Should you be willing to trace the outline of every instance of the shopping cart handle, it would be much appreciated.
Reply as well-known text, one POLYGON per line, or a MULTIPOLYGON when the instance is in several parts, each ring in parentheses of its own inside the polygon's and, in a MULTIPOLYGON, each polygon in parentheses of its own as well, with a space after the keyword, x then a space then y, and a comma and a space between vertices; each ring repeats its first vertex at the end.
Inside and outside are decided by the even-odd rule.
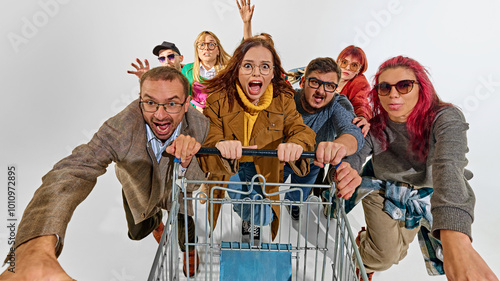
MULTIPOLYGON (((249 156, 270 157, 277 157, 277 150, 252 149, 248 149, 244 148, 242 150, 242 155, 245 156, 249 156)), ((220 153, 218 149, 214 147, 201 147, 197 154, 203 154, 220 155, 220 153)), ((301 153, 301 158, 307 158, 314 159, 315 157, 315 152, 313 151, 305 151, 301 153)))

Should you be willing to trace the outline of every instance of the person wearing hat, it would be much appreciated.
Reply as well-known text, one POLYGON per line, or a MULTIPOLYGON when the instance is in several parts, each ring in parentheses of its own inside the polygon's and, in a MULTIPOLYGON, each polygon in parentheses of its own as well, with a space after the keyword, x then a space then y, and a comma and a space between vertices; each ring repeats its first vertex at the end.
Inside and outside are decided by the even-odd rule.
MULTIPOLYGON (((180 51, 174 43, 164 41, 159 45, 155 46, 152 52, 156 56, 158 56, 158 59, 162 66, 169 66, 181 71, 182 67, 181 62, 183 61, 183 57, 180 51)), ((149 63, 146 58, 143 63, 140 59, 136 58, 137 64, 131 63, 132 66, 136 69, 135 71, 131 70, 127 71, 127 73, 136 75, 140 79, 143 74, 150 69, 149 63)))

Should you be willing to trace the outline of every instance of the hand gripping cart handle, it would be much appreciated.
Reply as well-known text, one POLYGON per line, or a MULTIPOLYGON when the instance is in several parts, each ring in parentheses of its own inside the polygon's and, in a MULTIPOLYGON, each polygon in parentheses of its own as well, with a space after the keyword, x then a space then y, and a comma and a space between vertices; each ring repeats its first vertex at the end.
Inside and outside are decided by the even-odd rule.
MULTIPOLYGON (((267 183, 262 175, 257 175, 249 182, 212 181, 208 180, 190 180, 177 176, 178 163, 175 163, 172 173, 174 179, 172 189, 172 203, 168 217, 164 222, 165 228, 150 273, 148 280, 330 280, 368 280, 344 208, 344 200, 335 196, 335 183, 330 185, 278 183, 267 183), (252 210, 266 205, 279 206, 280 214, 278 235, 273 240, 268 226, 259 226, 262 233, 258 241, 244 242, 241 233, 241 219, 234 211, 234 206, 250 206, 252 210), (184 211, 191 205, 194 211, 195 231, 196 243, 185 241, 186 248, 194 246, 196 265, 199 261, 195 276, 186 277, 183 273, 183 260, 185 253, 179 251, 178 238, 184 231, 184 237, 188 237, 188 231, 185 227, 179 232, 178 217, 180 204, 184 204, 184 211), (233 199, 226 196, 213 196, 218 193, 242 192, 229 188, 227 184, 245 184, 252 187, 259 185, 262 189, 264 196, 244 199, 233 199), (329 196, 327 203, 314 196, 309 196, 308 200, 292 201, 283 198, 290 192, 300 192, 302 198, 302 187, 327 188, 329 196), (186 190, 187 184, 203 184, 211 184, 210 194, 204 194, 207 199, 201 197, 201 191, 188 198, 186 190), (300 207, 300 214, 298 220, 292 218, 287 212, 293 207, 300 207), (279 186, 279 191, 272 193, 265 192, 268 186, 279 186), (214 223, 214 211, 218 207, 220 214, 214 223), (269 200, 268 196, 279 195, 280 200, 269 200), (332 213, 334 207, 334 217, 322 215, 332 213), (207 204, 201 204, 201 200, 207 200, 207 204)), ((277 150, 242 149, 242 155, 258 157, 277 157, 277 150)), ((219 151, 213 147, 202 147, 197 154, 220 155, 219 151)), ((300 157, 311 159, 315 158, 315 152, 305 151, 300 157)), ((184 216, 184 225, 188 224, 188 215, 184 216)), ((256 227, 252 218, 252 227, 256 227)))

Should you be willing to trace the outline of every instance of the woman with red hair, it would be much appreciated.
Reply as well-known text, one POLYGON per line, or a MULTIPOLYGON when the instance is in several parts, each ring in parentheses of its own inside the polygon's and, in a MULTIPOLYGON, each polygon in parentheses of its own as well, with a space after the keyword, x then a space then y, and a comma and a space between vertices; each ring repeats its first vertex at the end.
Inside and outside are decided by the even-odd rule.
MULTIPOLYGON (((355 110, 355 115, 359 118, 353 122, 361 122, 358 126, 368 123, 372 116, 372 110, 369 103, 368 94, 370 90, 370 86, 366 78, 363 74, 367 68, 367 59, 364 52, 361 48, 351 45, 341 51, 337 59, 337 63, 341 68, 341 78, 337 88, 337 92, 348 97, 355 110)), ((364 135, 368 132, 369 126, 365 126, 363 130, 364 135)))
POLYGON ((434 268, 433 274, 446 274, 449 280, 498 280, 488 266, 471 245, 471 229, 475 200, 474 194, 468 182, 473 173, 465 169, 468 161, 465 156, 468 150, 466 133, 468 129, 468 125, 461 111, 454 106, 439 99, 424 67, 411 58, 399 56, 388 60, 380 66, 374 78, 375 86, 369 93, 374 105, 373 117, 370 121, 371 125, 364 147, 360 152, 344 159, 359 171, 366 158, 371 155, 371 163, 363 171, 363 180, 351 199, 356 202, 362 201, 367 226, 361 230, 356 239, 362 258, 370 278, 374 271, 383 271, 396 264, 405 257, 410 243, 420 230, 423 238, 431 236, 441 240, 443 258, 441 263, 436 259, 427 259, 426 263, 434 268), (427 226, 430 232, 425 232, 427 226))

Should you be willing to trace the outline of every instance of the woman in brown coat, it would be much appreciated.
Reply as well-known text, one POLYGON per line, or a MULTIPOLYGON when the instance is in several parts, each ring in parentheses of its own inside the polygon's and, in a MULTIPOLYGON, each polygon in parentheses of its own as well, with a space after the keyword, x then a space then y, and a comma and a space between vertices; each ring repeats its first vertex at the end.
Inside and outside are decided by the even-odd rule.
MULTIPOLYGON (((218 148, 222 156, 208 156, 200 157, 200 162, 204 170, 216 176, 231 176, 231 180, 248 181, 256 174, 262 174, 268 182, 281 182, 283 178, 283 162, 288 162, 298 175, 306 175, 309 171, 309 160, 300 158, 302 151, 315 150, 315 134, 303 121, 295 106, 293 89, 282 77, 283 71, 280 60, 274 48, 266 41, 258 38, 251 38, 244 41, 235 51, 226 68, 206 84, 209 95, 204 113, 210 119, 210 129, 204 145, 218 148), (270 158, 242 156, 242 151, 245 147, 250 148, 278 150, 278 158, 270 158)), ((274 240, 278 230, 280 213, 279 206, 260 205, 254 209, 254 217, 250 217, 250 208, 242 208, 241 204, 235 204, 234 210, 243 218, 242 229, 243 239, 253 230, 256 238, 260 237, 258 227, 271 223, 271 231, 274 240)), ((252 199, 266 197, 260 188, 256 188, 248 197, 252 199)), ((229 191, 230 198, 243 199, 245 195, 229 191)), ((230 185, 231 188, 243 191, 249 190, 249 186, 230 185)), ((266 193, 278 192, 278 187, 266 185, 266 193)), ((270 200, 279 200, 279 195, 268 196, 270 200)))

